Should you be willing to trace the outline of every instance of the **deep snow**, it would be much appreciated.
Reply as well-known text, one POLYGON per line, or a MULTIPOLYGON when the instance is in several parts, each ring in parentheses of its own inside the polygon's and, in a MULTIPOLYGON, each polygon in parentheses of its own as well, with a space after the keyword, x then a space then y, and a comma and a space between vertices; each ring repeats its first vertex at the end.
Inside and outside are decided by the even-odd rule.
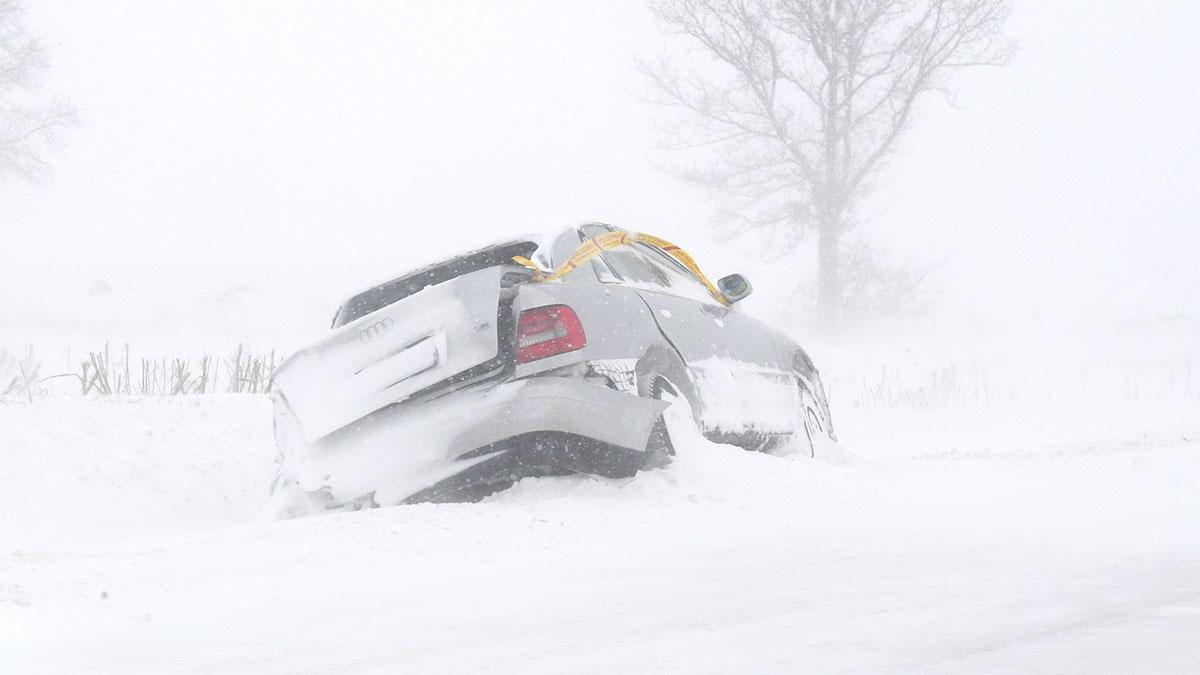
MULTIPOLYGON (((273 475, 270 406, 265 397, 235 395, 125 400, 59 395, 0 400, 0 673, 75 670, 404 671, 532 670, 1049 672, 1200 671, 1200 327, 1196 320, 1075 324, 1037 319, 996 325, 959 317, 959 325, 876 326, 862 335, 824 344, 791 327, 823 372, 839 437, 856 458, 847 463, 752 454, 694 439, 682 442, 674 464, 623 483, 574 478, 534 480, 475 505, 419 505, 269 524, 252 524, 273 475)), ((38 305, 0 296, 1 350, 36 344, 48 374, 72 370, 81 351, 110 342, 161 357, 228 349, 242 340, 286 351, 322 329, 335 301, 356 286, 300 276, 255 288, 190 285, 180 298, 140 277, 113 281, 113 294, 93 297, 65 285, 38 305)), ((769 319, 783 316, 765 293, 747 301, 747 309, 769 319)))
POLYGON ((51 400, 6 406, 0 413, 4 526, 0 547, 0 672, 83 670, 412 671, 528 670, 669 671, 1184 672, 1200 665, 1200 424, 1188 404, 1127 406, 1122 420, 1094 407, 1038 418, 1019 406, 969 410, 899 411, 835 410, 845 444, 857 455, 850 463, 757 455, 687 437, 673 465, 620 483, 580 477, 531 480, 479 504, 411 506, 267 524, 248 524, 270 478, 271 449, 267 405, 259 396, 123 401, 51 400))

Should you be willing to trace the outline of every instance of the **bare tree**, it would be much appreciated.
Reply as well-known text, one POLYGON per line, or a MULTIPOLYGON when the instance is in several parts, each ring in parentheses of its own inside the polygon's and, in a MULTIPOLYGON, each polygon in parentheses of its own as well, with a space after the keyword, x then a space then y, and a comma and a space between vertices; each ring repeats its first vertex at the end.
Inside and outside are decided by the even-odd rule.
POLYGON ((62 146, 61 133, 67 128, 78 124, 77 114, 70 103, 58 98, 42 96, 43 82, 49 67, 47 48, 41 40, 31 35, 25 21, 25 8, 21 0, 0 0, 0 179, 12 175, 32 180, 45 177, 52 171, 47 157, 62 146))
POLYGON ((1001 34, 1009 12, 1006 0, 649 0, 660 30, 684 42, 688 49, 638 64, 650 81, 652 100, 670 108, 659 122, 664 147, 681 153, 668 169, 677 176, 721 194, 738 233, 752 229, 765 232, 769 240, 790 249, 815 229, 818 255, 817 301, 822 316, 833 321, 841 317, 847 293, 843 241, 856 223, 856 207, 912 122, 920 94, 943 89, 955 70, 1004 61, 1010 49, 1001 34))

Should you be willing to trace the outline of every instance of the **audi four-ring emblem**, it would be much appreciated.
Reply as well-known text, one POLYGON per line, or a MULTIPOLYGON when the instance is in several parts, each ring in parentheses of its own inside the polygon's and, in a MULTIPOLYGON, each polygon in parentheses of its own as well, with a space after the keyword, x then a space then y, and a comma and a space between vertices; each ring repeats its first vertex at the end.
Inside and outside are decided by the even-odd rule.
POLYGON ((395 324, 392 318, 384 318, 376 322, 359 330, 357 334, 358 340, 362 343, 366 343, 390 329, 395 324))

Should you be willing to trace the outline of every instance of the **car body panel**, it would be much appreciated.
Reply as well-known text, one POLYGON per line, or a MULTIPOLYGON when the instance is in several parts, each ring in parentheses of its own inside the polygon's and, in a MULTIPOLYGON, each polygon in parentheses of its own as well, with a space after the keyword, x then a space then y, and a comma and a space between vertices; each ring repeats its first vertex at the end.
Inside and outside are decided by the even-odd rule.
POLYGON ((640 290, 639 294, 654 310, 653 315, 661 330, 678 350, 689 370, 699 395, 697 415, 704 431, 787 433, 794 430, 794 425, 770 405, 755 404, 757 397, 779 395, 795 400, 794 383, 789 387, 786 378, 789 374, 780 358, 780 348, 773 335, 760 330, 761 324, 734 308, 699 302, 664 292, 640 290), (743 390, 745 395, 730 396, 743 390))
POLYGON ((488 267, 425 289, 337 328, 321 340, 293 354, 280 368, 275 380, 300 421, 305 439, 312 441, 381 408, 401 400, 433 384, 496 358, 499 348, 497 312, 501 290, 502 267, 488 267))
POLYGON ((583 349, 516 366, 514 376, 520 378, 534 375, 568 365, 593 360, 628 358, 640 358, 651 345, 667 343, 656 325, 649 309, 637 294, 627 289, 605 287, 599 284, 572 280, 573 276, 591 274, 587 268, 580 268, 562 281, 522 286, 514 302, 515 313, 543 306, 563 304, 572 308, 579 318, 588 342, 583 349))
POLYGON ((508 438, 536 432, 570 432, 616 447, 641 452, 650 429, 667 404, 660 401, 633 397, 579 377, 541 377, 506 382, 487 387, 469 387, 414 406, 398 405, 385 408, 323 438, 285 459, 287 474, 305 491, 325 490, 338 502, 348 502, 372 492, 378 505, 398 504, 411 494, 482 461, 487 455, 466 456, 508 438))
POLYGON ((788 409, 800 409, 800 384, 792 368, 796 346, 792 341, 736 308, 719 303, 688 270, 647 246, 635 245, 618 253, 606 252, 599 256, 612 262, 605 267, 612 273, 601 278, 605 287, 629 289, 638 294, 651 310, 657 326, 683 359, 689 373, 686 381, 673 384, 687 396, 702 431, 727 437, 731 435, 793 434, 799 429, 796 416, 782 413, 788 409), (640 276, 634 283, 620 277, 625 271, 640 276), (619 254, 623 260, 612 260, 619 254))

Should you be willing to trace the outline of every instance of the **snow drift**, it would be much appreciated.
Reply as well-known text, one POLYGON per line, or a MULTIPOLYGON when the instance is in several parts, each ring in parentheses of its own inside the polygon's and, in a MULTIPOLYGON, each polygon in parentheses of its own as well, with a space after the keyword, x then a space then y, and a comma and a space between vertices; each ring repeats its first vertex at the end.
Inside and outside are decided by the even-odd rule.
POLYGON ((782 670, 971 672, 1137 670, 1180 672, 1200 666, 1200 527, 1200 428, 1181 433, 1134 422, 1102 441, 1052 443, 963 433, 976 414, 909 414, 902 444, 888 416, 845 414, 844 439, 861 457, 847 464, 754 454, 686 436, 673 465, 621 482, 577 477, 529 480, 480 504, 418 505, 259 525, 245 525, 270 476, 271 447, 265 401, 251 396, 159 401, 47 403, 8 407, 4 418, 3 512, 20 515, 0 541, 0 671, 219 669, 249 671, 341 670, 466 672, 487 668, 535 670, 778 671, 782 670))

